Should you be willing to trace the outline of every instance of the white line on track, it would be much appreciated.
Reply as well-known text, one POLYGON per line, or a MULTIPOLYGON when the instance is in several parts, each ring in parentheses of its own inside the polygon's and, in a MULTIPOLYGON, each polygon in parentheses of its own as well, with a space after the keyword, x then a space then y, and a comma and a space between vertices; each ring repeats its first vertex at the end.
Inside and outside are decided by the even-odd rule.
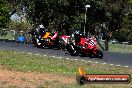
MULTIPOLYGON (((64 59, 71 60, 76 60, 77 61, 79 59, 74 59, 66 58, 64 59)), ((122 66, 128 68, 130 66, 122 66)), ((15 54, 19 54, 15 51, 14 52, 15 54)), ((24 54, 27 52, 20 52, 24 54)), ((31 55, 33 53, 26 53, 31 55)), ((118 67, 122 65, 116 65, 114 66, 118 66, 118 67)), ((41 54, 34 54, 38 56, 39 55, 41 54)), ((80 60, 84 62, 86 60, 80 60)), ((115 64, 110 64, 112 66, 115 64)), ((93 62, 96 63, 100 63, 98 62, 93 62)), ((101 63, 104 64, 108 64, 106 63, 101 63)), ((42 56, 46 56, 48 55, 44 55, 42 56)), ((57 58, 61 58, 63 57, 59 57, 57 58)), ((93 61, 89 61, 87 62, 91 62, 93 61)), ((55 56, 51 56, 54 57, 55 59, 55 56)), ((130 68, 132 68, 131 66, 130 68)))
POLYGON ((127 68, 130 66, 123 66, 127 68))
POLYGON ((87 62, 91 62, 93 61, 89 61, 87 62))
POLYGON ((39 55, 41 54, 34 54, 38 56, 39 55))
POLYGON ((70 58, 65 58, 68 59, 70 58))
POLYGON ((120 66, 122 65, 115 65, 119 67, 120 66))
POLYGON ((96 64, 100 62, 95 62, 96 64))
POLYGON ((73 59, 68 59, 71 60, 75 60, 73 59))
POLYGON ((84 61, 86 60, 82 60, 80 61, 84 61))
POLYGON ((24 54, 26 52, 21 52, 24 54))
POLYGON ((26 53, 31 55, 33 53, 26 53))
POLYGON ((56 56, 51 56, 54 57, 56 56))
POLYGON ((102 64, 106 64, 108 63, 104 63, 102 64))

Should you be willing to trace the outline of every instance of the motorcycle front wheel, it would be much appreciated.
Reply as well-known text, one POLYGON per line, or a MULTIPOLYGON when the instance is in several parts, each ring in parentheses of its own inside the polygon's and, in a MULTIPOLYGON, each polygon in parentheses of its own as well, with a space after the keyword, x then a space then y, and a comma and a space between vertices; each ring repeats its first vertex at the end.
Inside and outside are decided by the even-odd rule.
POLYGON ((73 46, 74 45, 69 44, 71 45, 67 44, 66 47, 67 51, 72 55, 77 55, 77 52, 73 46))
POLYGON ((44 46, 40 40, 38 39, 36 39, 36 46, 39 48, 44 48, 44 46))
POLYGON ((98 48, 97 58, 103 59, 103 52, 99 49, 98 48))

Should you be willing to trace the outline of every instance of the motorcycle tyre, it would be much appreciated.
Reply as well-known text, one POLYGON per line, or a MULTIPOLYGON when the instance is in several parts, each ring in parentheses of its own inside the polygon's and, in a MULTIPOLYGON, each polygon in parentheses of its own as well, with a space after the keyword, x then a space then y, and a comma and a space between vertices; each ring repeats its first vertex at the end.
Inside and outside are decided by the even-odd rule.
POLYGON ((67 51, 73 56, 79 55, 77 54, 77 50, 76 52, 74 48, 74 50, 72 49, 73 45, 68 45, 67 43, 66 47, 67 51))
POLYGON ((103 59, 103 52, 99 49, 98 51, 97 58, 103 59))

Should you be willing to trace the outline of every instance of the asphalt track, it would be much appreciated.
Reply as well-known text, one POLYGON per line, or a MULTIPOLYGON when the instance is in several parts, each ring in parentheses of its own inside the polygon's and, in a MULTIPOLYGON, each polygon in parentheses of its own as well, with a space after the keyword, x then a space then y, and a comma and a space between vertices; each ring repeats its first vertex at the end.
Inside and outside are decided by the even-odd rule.
POLYGON ((30 44, 16 43, 10 42, 0 41, 0 50, 11 50, 15 51, 24 52, 35 54, 45 55, 50 56, 54 56, 59 57, 63 59, 64 58, 77 60, 86 61, 92 62, 90 61, 97 63, 109 64, 111 65, 130 67, 132 68, 132 53, 127 54, 125 53, 109 52, 104 52, 104 59, 102 60, 100 60, 96 58, 83 57, 79 56, 72 56, 66 51, 51 49, 42 49, 35 47, 34 48, 32 44, 30 44))

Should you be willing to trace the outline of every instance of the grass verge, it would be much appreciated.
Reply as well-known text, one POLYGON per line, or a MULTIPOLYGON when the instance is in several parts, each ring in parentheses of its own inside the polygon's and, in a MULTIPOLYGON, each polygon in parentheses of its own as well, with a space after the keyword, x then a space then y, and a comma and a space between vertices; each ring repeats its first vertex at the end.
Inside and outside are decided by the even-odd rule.
POLYGON ((8 33, 8 34, 4 36, 5 35, 1 36, 0 34, 0 39, 1 39, 14 40, 15 39, 15 35, 14 37, 13 35, 8 33))
POLYGON ((132 53, 132 45, 128 45, 116 44, 110 44, 109 48, 110 46, 110 49, 111 52, 115 52, 128 53, 132 53))
MULTIPOLYGON (((119 44, 115 44, 109 43, 109 50, 110 52, 114 52, 127 53, 132 53, 132 45, 127 45, 119 44)), ((104 43, 105 42, 100 42, 103 47, 105 46, 104 43)))
MULTIPOLYGON (((132 70, 131 68, 117 67, 108 65, 98 64, 97 64, 86 62, 72 60, 68 60, 61 58, 46 57, 42 56, 32 55, 32 54, 30 55, 25 53, 25 54, 18 52, 10 51, 0 50, 0 65, 2 65, 5 69, 18 71, 29 72, 38 72, 42 73, 44 72, 54 74, 63 75, 65 77, 72 77, 76 75, 78 68, 79 65, 83 66, 88 74, 122 74, 126 73, 132 75, 132 70)), ((75 81, 75 83, 63 84, 58 83, 60 82, 55 81, 51 83, 47 83, 48 88, 83 88, 118 88, 132 88, 132 83, 128 84, 90 84, 82 86, 78 85, 75 81)))

